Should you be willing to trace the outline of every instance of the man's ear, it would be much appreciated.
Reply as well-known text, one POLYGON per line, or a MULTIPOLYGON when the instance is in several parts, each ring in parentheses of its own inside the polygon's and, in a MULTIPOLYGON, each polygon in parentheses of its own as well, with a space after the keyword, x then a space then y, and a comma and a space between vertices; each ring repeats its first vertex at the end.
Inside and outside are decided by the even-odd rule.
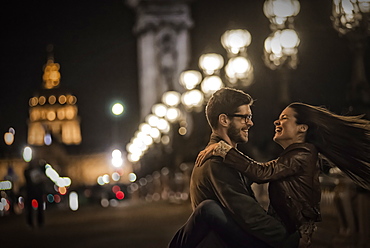
POLYGON ((218 118, 219 124, 224 127, 227 127, 229 125, 229 121, 230 121, 226 114, 220 114, 218 118))
POLYGON ((300 124, 299 129, 300 132, 307 132, 308 128, 308 125, 304 124, 300 124))

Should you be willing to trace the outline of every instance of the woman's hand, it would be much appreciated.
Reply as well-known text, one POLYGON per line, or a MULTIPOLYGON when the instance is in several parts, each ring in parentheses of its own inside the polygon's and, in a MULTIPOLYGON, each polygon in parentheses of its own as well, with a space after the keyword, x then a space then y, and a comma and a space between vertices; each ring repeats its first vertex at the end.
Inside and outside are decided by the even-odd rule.
POLYGON ((298 248, 307 248, 311 247, 311 240, 309 236, 305 234, 303 234, 299 241, 299 245, 298 248))
POLYGON ((196 161, 195 166, 200 166, 208 159, 212 156, 213 156, 213 151, 218 145, 218 143, 215 143, 208 146, 198 154, 196 161))

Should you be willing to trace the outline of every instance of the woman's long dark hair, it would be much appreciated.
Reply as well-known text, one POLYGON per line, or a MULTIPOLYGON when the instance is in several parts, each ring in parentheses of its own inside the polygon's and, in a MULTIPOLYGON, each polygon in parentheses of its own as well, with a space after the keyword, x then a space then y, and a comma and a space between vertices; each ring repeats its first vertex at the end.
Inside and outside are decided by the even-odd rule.
POLYGON ((295 102, 287 106, 294 109, 296 113, 297 124, 305 124, 309 127, 306 137, 306 141, 315 145, 320 153, 321 153, 359 185, 370 190, 370 120, 363 119, 364 115, 356 116, 344 116, 335 114, 322 107, 312 106, 307 104, 295 102))

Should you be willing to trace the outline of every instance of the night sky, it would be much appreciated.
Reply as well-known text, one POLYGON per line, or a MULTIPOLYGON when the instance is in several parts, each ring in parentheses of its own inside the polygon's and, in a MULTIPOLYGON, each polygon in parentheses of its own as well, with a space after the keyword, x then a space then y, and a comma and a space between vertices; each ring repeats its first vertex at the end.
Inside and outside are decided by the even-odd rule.
MULTIPOLYGON (((82 144, 73 148, 77 152, 92 152, 103 151, 112 142, 112 128, 118 121, 119 129, 119 137, 125 145, 134 134, 140 122, 139 111, 138 80, 136 54, 136 38, 133 32, 135 21, 135 13, 120 0, 88 1, 2 1, 0 11, 0 16, 2 25, 0 89, 0 132, 5 133, 10 126, 16 129, 14 152, 18 152, 27 142, 28 99, 42 87, 42 70, 47 58, 46 46, 53 43, 55 62, 61 65, 61 86, 77 96, 82 133, 82 144), (118 119, 113 118, 110 112, 110 106, 114 100, 120 100, 125 104, 126 110, 125 115, 118 119)), ((245 90, 257 100, 253 109, 255 125, 251 131, 251 140, 262 149, 266 143, 272 143, 273 121, 277 116, 276 106, 278 77, 276 72, 267 68, 262 61, 264 41, 271 32, 268 21, 262 12, 263 1, 227 0, 200 0, 190 2, 194 26, 190 31, 192 57, 188 69, 198 69, 197 64, 199 56, 206 52, 218 52, 226 58, 226 53, 220 42, 220 38, 224 31, 233 28, 245 28, 252 34, 252 42, 248 49, 248 55, 254 67, 255 77, 254 85, 245 90)), ((351 77, 351 54, 346 40, 334 30, 330 19, 331 11, 331 1, 312 0, 301 2, 301 11, 295 19, 295 28, 301 39, 298 68, 289 74, 292 101, 301 101, 316 105, 324 105, 338 113, 343 113, 349 107, 344 96, 351 77)), ((366 68, 370 68, 370 53, 368 48, 366 54, 366 68)), ((0 150, 7 148, 1 141, 0 150)), ((367 78, 370 73, 367 69, 367 78)))

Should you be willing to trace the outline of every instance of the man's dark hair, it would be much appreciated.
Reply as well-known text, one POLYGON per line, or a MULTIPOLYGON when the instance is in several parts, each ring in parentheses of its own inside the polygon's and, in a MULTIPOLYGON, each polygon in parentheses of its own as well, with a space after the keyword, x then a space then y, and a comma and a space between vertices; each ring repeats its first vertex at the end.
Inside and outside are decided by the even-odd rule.
POLYGON ((217 128, 218 124, 218 118, 220 114, 232 114, 237 112, 238 108, 243 105, 253 105, 253 100, 251 96, 243 91, 231 88, 225 87, 215 92, 209 100, 206 107, 206 114, 207 120, 212 129, 217 128))

